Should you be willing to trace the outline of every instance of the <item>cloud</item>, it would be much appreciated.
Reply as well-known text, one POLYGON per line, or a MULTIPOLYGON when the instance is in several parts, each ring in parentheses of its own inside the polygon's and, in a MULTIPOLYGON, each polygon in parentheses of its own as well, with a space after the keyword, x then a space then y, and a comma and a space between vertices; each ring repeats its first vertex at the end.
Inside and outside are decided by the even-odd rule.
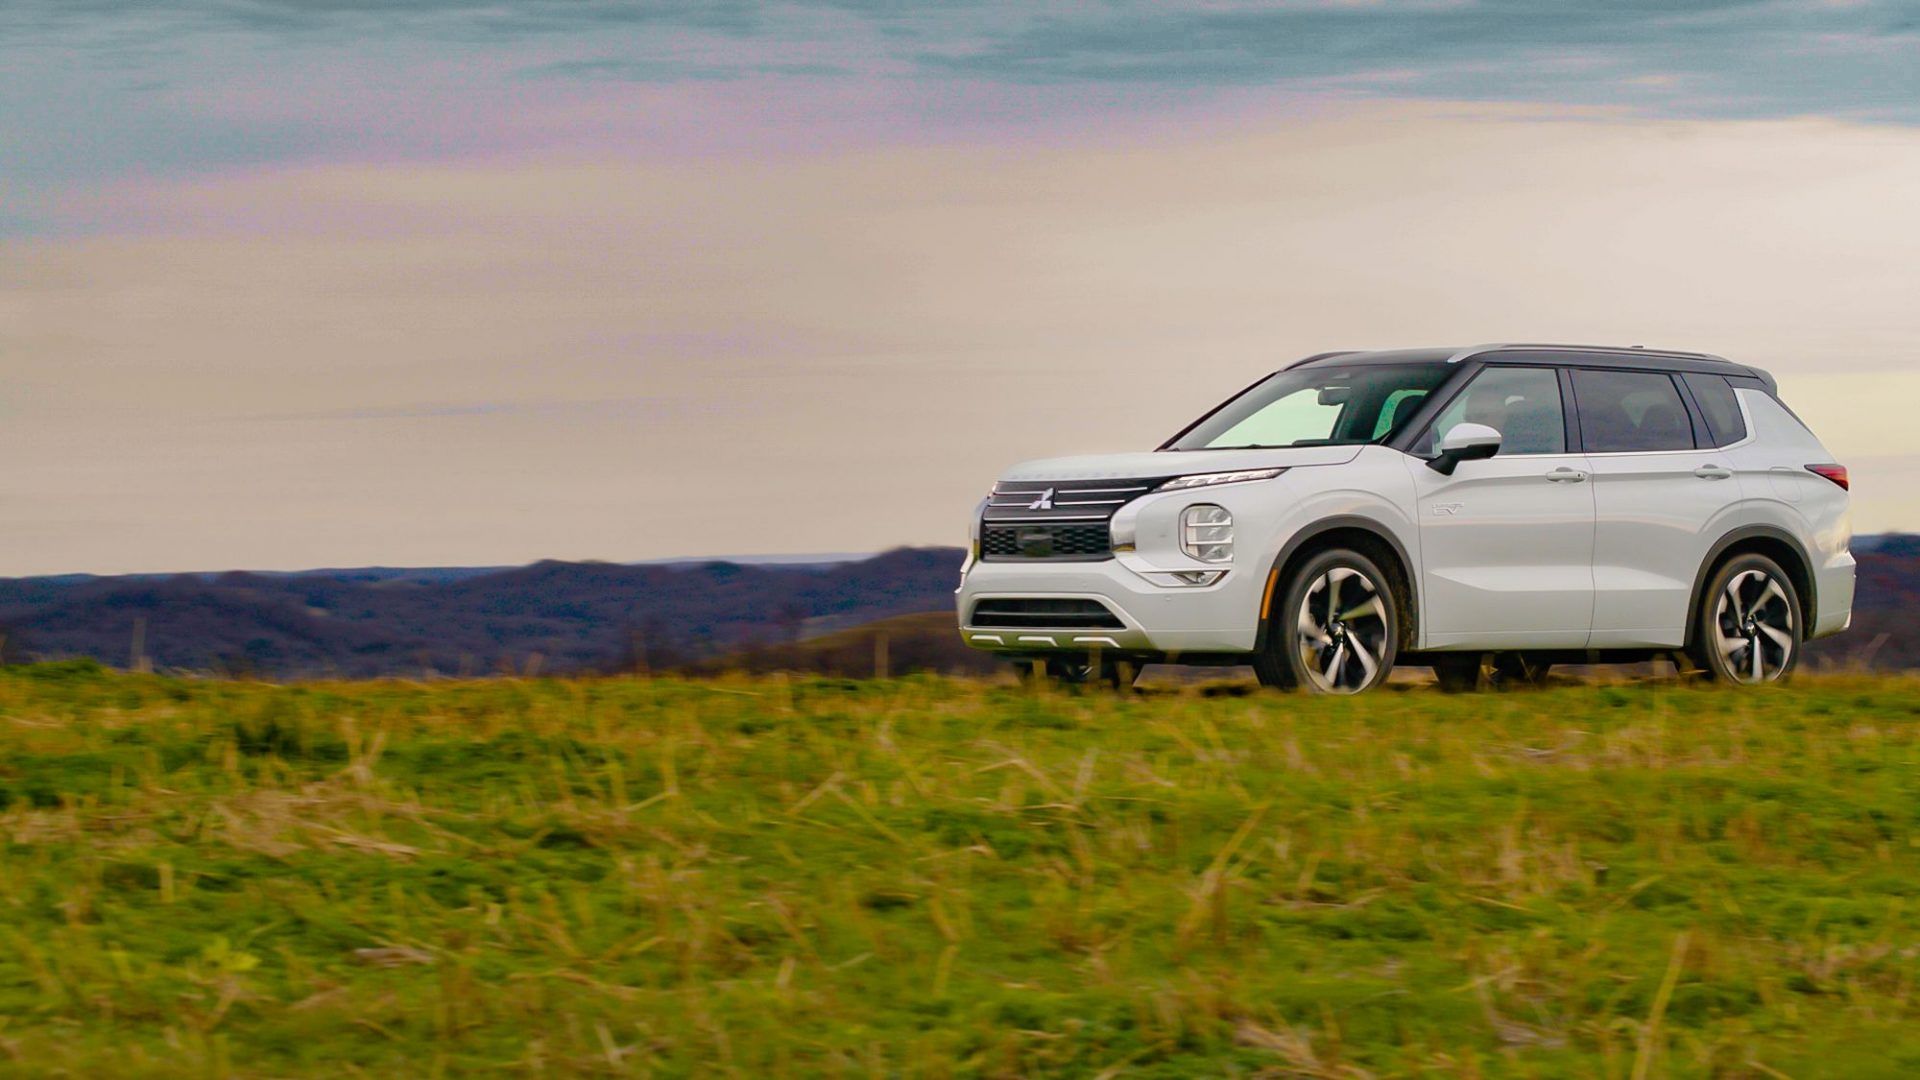
POLYGON ((1347 87, 1432 97, 1617 104, 1672 115, 1846 115, 1920 123, 1920 14, 1907 0, 1638 0, 1596 5, 1528 0, 1418 0, 1406 4, 1308 0, 1276 4, 1205 0, 1148 0, 1103 4, 1012 2, 904 5, 885 0, 651 0, 498 0, 203 0, 159 8, 139 0, 16 0, 0 18, 0 53, 53 47, 123 61, 161 53, 174 41, 242 33, 241 47, 269 45, 297 64, 299 48, 398 39, 427 50, 558 51, 567 54, 520 67, 541 75, 667 81, 790 73, 976 80, 1031 85, 1231 87, 1339 80, 1347 87))
POLYGON ((526 68, 516 73, 519 77, 533 79, 573 79, 586 81, 647 82, 675 82, 705 80, 729 80, 761 75, 793 77, 824 77, 846 74, 848 69, 833 64, 765 62, 750 67, 734 64, 689 62, 679 58, 638 59, 603 57, 555 62, 526 68))
POLYGON ((1128 5, 1046 16, 920 54, 927 68, 982 79, 1034 83, 1137 83, 1202 86, 1342 80, 1347 88, 1364 87, 1375 72, 1375 90, 1401 95, 1630 106, 1665 115, 1792 115, 1816 113, 1920 122, 1920 20, 1910 5, 1881 1, 1847 5, 1776 0, 1655 0, 1599 5, 1479 0, 1465 3, 1367 4, 1329 3, 1250 7, 1206 5, 1128 5))
POLYGON ((730 34, 750 33, 758 26, 767 5, 749 0, 512 0, 484 3, 473 0, 189 0, 159 8, 145 0, 12 0, 0 25, 21 33, 98 37, 117 23, 140 20, 164 35, 247 32, 280 38, 401 33, 464 40, 576 33, 635 26, 678 27, 730 34))
POLYGON ((1515 0, 1419 0, 1409 3, 1296 0, 1275 5, 1219 0, 904 4, 889 0, 488 0, 181 0, 13 0, 0 6, 0 226, 9 236, 66 228, 52 202, 71 189, 274 164, 343 160, 426 159, 550 150, 603 153, 657 144, 676 115, 690 141, 749 150, 806 141, 816 121, 854 138, 1034 140, 1099 122, 1165 118, 1216 100, 1362 98, 1549 104, 1683 118, 1755 118, 1812 115, 1920 125, 1920 14, 1909 0, 1630 0, 1612 5, 1515 0))

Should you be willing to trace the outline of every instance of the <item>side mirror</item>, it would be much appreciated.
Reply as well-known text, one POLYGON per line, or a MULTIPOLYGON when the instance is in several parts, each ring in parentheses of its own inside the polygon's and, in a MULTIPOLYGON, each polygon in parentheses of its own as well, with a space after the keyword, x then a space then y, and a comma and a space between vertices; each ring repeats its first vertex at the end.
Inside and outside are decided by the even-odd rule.
POLYGON ((1448 430, 1440 440, 1437 456, 1428 462, 1429 467, 1445 475, 1452 475, 1459 462, 1490 458, 1498 452, 1502 443, 1501 433, 1486 425, 1471 423, 1460 423, 1448 430))

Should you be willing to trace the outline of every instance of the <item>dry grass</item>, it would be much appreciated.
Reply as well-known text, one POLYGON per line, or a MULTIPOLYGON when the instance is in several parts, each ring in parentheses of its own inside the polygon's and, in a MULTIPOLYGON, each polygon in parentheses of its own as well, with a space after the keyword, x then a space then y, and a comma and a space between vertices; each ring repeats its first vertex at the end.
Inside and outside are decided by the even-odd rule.
POLYGON ((1347 702, 1180 691, 1120 699, 951 680, 517 681, 269 686, 114 675, 74 666, 0 670, 0 1070, 27 1075, 739 1075, 1896 1076, 1920 1071, 1915 935, 1920 889, 1920 682, 1837 678, 1755 695, 1655 684, 1451 698, 1413 688, 1347 702))

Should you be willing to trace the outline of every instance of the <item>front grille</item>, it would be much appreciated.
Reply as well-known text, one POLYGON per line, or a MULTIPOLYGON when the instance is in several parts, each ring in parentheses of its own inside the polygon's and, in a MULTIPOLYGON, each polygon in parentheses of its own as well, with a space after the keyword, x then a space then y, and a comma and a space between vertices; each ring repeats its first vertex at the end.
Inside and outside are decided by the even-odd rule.
POLYGON ((1120 507, 1158 486, 1162 478, 1049 481, 1003 481, 995 485, 983 515, 981 558, 990 560, 1051 559, 1090 561, 1110 558, 1112 553, 1108 522, 1120 507))
POLYGON ((987 521, 1063 521, 1082 520, 1105 521, 1123 505, 1157 487, 1163 478, 1144 479, 1102 479, 1055 481, 1003 481, 995 484, 984 515, 987 521))
POLYGON ((1051 558, 1062 559, 1104 559, 1111 555, 1109 527, 1105 524, 1000 525, 988 522, 982 530, 982 558, 989 559, 1051 558))
POLYGON ((979 601, 973 609, 969 625, 980 628, 1027 629, 1094 629, 1117 630, 1125 629, 1124 623, 1100 602, 1088 599, 990 598, 979 601))

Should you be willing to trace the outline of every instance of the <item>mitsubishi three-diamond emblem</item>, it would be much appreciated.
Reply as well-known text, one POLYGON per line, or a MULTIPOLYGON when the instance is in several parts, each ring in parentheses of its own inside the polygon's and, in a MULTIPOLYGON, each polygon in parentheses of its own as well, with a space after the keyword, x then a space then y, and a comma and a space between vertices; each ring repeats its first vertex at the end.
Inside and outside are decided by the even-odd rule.
POLYGON ((1034 511, 1051 511, 1054 507, 1052 500, 1056 489, 1049 487, 1036 500, 1028 505, 1027 509, 1034 511))

